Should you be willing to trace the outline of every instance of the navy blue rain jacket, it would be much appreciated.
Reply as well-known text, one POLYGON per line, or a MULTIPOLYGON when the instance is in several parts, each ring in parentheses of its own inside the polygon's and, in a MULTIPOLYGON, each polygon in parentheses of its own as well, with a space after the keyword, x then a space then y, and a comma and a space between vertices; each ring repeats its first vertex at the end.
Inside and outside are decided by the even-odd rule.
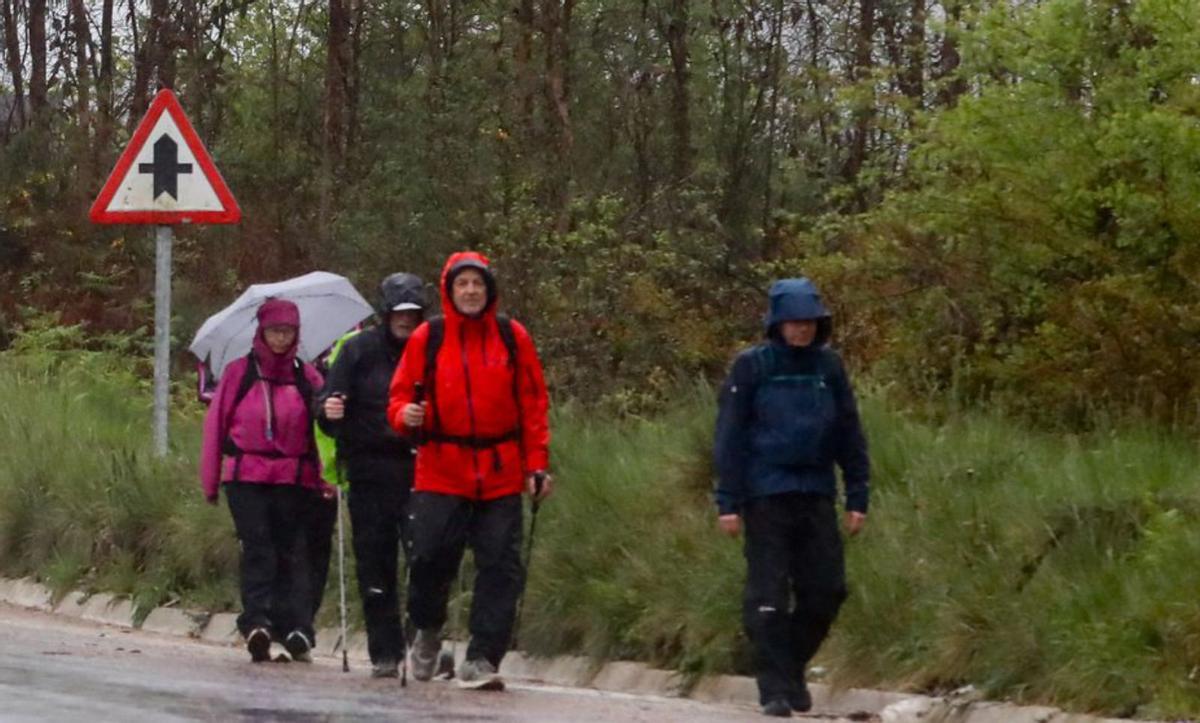
POLYGON ((740 353, 720 393, 715 440, 715 458, 719 479, 715 495, 720 514, 740 513, 746 499, 792 492, 836 496, 835 464, 842 469, 847 510, 867 513, 869 490, 869 457, 852 387, 840 356, 826 345, 832 330, 831 318, 814 286, 807 278, 780 280, 771 286, 766 324, 767 340, 740 353), (819 323, 815 341, 807 347, 789 347, 779 334, 778 326, 781 321, 815 319, 819 323))

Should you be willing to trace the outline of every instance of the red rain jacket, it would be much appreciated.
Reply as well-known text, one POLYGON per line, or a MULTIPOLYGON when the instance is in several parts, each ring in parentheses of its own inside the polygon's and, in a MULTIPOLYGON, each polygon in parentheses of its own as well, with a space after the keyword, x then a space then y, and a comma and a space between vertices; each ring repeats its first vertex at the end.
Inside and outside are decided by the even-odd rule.
MULTIPOLYGON (((542 369, 531 336, 522 325, 512 320, 518 360, 514 371, 496 319, 496 293, 486 257, 474 252, 459 252, 448 257, 440 281, 445 334, 437 356, 436 389, 425 389, 427 407, 423 434, 426 440, 417 454, 414 490, 488 500, 523 492, 525 475, 548 467, 548 398, 542 369), (489 305, 477 319, 464 316, 454 307, 447 281, 451 269, 462 262, 481 268, 488 278, 489 305), (490 445, 487 439, 512 438, 490 445), (513 373, 518 379, 514 399, 513 373), (455 437, 460 441, 446 441, 444 437, 455 437)), ((390 385, 388 421, 398 433, 411 433, 403 422, 403 407, 415 399, 415 384, 428 379, 424 369, 430 326, 425 322, 412 333, 390 385)))

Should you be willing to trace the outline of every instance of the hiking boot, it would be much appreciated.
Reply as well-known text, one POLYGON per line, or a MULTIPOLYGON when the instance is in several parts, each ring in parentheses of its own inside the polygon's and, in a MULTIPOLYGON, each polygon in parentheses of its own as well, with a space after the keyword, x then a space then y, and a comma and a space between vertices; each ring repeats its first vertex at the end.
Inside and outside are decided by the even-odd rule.
POLYGON ((812 698, 809 690, 806 684, 802 682, 795 691, 789 694, 788 701, 792 709, 797 712, 807 712, 811 710, 812 706, 812 698))
POLYGON ((505 687, 504 681, 490 662, 484 659, 480 658, 464 661, 457 671, 458 685, 463 688, 492 691, 502 691, 505 687))
POLYGON ((440 631, 435 629, 419 629, 412 644, 411 649, 410 663, 413 676, 418 681, 426 682, 432 679, 438 659, 438 655, 441 648, 440 631))
POLYGON ((259 627, 252 630, 246 638, 246 647, 251 656, 251 660, 255 663, 268 662, 270 659, 270 653, 271 637, 269 631, 265 628, 259 627))
POLYGON ((775 698, 765 703, 762 707, 762 713, 767 716, 774 717, 791 717, 792 712, 792 708, 787 698, 775 698))
POLYGON ((382 660, 377 662, 373 663, 371 674, 371 678, 395 678, 399 677, 399 665, 397 661, 393 660, 382 660))
POLYGON ((297 629, 288 635, 284 642, 284 646, 290 655, 293 661, 300 662, 311 663, 312 659, 311 652, 312 644, 307 635, 297 629))

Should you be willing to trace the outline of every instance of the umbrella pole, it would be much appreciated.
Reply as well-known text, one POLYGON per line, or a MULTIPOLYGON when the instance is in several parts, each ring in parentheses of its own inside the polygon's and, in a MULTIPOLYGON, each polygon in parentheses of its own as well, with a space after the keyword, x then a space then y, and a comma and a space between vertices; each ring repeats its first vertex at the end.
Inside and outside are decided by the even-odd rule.
POLYGON ((165 457, 168 452, 168 410, 170 343, 171 262, 173 231, 171 226, 160 225, 156 227, 155 323, 154 399, 153 416, 154 446, 157 457, 165 457))

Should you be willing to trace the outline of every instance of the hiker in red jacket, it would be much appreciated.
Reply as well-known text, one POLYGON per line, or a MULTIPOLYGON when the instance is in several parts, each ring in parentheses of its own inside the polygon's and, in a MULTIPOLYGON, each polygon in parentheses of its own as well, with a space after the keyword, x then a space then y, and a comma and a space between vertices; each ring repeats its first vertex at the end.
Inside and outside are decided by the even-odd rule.
POLYGON ((450 588, 468 543, 473 550, 476 572, 469 625, 471 636, 465 660, 458 670, 459 683, 474 688, 503 689, 497 670, 509 644, 525 575, 520 557, 522 534, 522 491, 539 500, 551 494, 552 482, 548 475, 548 400, 543 374, 532 339, 523 325, 496 313, 497 288, 488 260, 476 252, 451 254, 443 270, 441 286, 443 317, 427 321, 413 332, 391 384, 388 418, 394 429, 410 434, 419 444, 410 517, 413 537, 408 612, 418 630, 412 653, 412 672, 419 681, 431 679, 440 645, 450 588))

